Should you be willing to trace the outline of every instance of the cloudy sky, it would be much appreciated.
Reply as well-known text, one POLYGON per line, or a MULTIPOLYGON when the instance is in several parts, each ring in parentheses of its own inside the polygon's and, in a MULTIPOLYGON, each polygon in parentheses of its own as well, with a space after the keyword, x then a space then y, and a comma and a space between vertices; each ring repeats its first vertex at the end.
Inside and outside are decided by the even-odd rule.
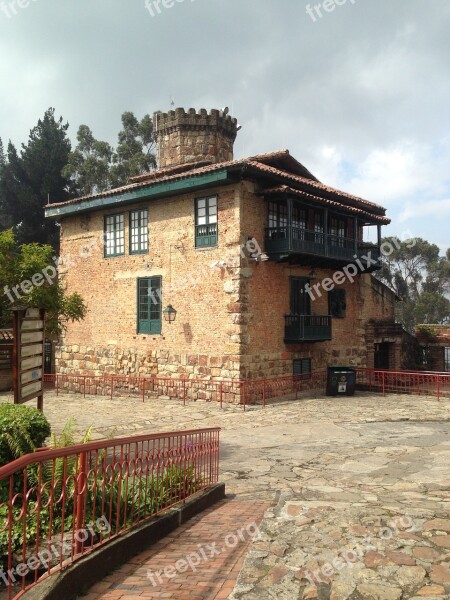
POLYGON ((315 0, 309 4, 301 0, 0 0, 0 99, 0 137, 19 145, 50 105, 69 122, 72 140, 80 124, 89 124, 97 138, 115 143, 122 112, 132 110, 137 116, 169 109, 172 97, 177 107, 218 108, 228 105, 243 127, 235 144, 236 158, 286 147, 322 181, 386 206, 393 222, 385 234, 423 237, 444 248, 450 247, 450 2, 446 0, 337 0, 315 0), (307 6, 318 6, 308 15, 307 6))

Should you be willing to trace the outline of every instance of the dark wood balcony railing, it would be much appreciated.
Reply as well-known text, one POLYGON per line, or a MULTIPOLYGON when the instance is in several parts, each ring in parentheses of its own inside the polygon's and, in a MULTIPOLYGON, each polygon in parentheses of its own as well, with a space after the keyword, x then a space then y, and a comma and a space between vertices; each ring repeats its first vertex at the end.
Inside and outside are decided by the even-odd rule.
POLYGON ((217 223, 213 223, 208 225, 197 225, 195 233, 196 239, 196 247, 206 247, 213 246, 217 244, 217 223))
MULTIPOLYGON (((378 262, 380 258, 380 249, 378 245, 353 239, 309 230, 287 225, 287 226, 265 229, 265 251, 272 257, 276 259, 283 255, 298 254, 306 254, 350 263, 359 258, 365 265, 364 256, 368 257, 378 262)), ((369 262, 369 270, 374 270, 374 264, 369 262)))
POLYGON ((290 343, 324 341, 331 340, 332 336, 332 331, 331 316, 294 315, 285 315, 285 343, 290 343))

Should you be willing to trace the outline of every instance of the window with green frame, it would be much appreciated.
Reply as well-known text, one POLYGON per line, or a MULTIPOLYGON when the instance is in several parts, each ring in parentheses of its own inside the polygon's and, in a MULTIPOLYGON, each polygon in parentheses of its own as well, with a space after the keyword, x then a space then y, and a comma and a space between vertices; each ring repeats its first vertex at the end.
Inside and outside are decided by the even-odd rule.
POLYGON ((335 318, 346 318, 346 289, 333 289, 328 292, 328 314, 335 318))
POLYGON ((162 278, 159 276, 146 278, 139 278, 137 282, 137 334, 160 334, 162 329, 162 278))
POLYGON ((112 257, 124 255, 125 251, 125 225, 124 214, 117 214, 105 216, 104 225, 104 257, 112 257))
POLYGON ((217 245, 218 230, 217 217, 217 196, 212 196, 208 197, 195 199, 195 246, 198 248, 209 247, 217 245))
POLYGON ((148 252, 148 209, 141 209, 139 210, 131 211, 129 216, 130 254, 143 254, 148 252))
POLYGON ((311 358, 306 358, 302 359, 293 359, 293 372, 294 378, 299 379, 310 379, 312 371, 312 363, 311 358))

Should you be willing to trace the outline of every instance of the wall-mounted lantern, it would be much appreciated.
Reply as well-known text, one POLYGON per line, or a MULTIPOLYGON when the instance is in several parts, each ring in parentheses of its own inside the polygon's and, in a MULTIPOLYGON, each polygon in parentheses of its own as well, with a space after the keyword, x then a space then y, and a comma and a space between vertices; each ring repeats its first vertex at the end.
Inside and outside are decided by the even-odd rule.
POLYGON ((177 311, 173 308, 171 304, 169 304, 163 311, 165 321, 169 323, 170 324, 174 322, 177 314, 177 311))

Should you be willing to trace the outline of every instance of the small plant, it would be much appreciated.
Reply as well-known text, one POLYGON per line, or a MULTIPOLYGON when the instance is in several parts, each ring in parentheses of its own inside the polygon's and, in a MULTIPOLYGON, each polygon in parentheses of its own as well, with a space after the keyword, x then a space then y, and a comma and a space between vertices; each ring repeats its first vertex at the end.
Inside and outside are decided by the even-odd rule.
POLYGON ((7 404, 2 404, 0 407, 0 467, 25 454, 32 453, 38 448, 42 446, 46 439, 50 434, 50 424, 42 413, 38 410, 34 408, 19 405, 7 404))
MULTIPOLYGON (((26 454, 34 452, 38 448, 42 446, 45 440, 50 435, 50 426, 44 415, 36 409, 19 405, 7 404, 2 404, 0 407, 0 467, 5 465, 26 454)), ((0 481, 0 503, 8 501, 9 492, 9 480, 0 481)), ((22 477, 19 475, 14 477, 14 482, 13 487, 14 491, 20 491, 22 477)))
MULTIPOLYGON (((57 458, 42 465, 41 480, 41 485, 43 489, 53 489, 53 494, 57 499, 61 494, 63 481, 71 480, 71 487, 65 491, 70 498, 73 494, 73 489, 76 476, 79 471, 79 465, 76 456, 63 457, 57 458)), ((88 428, 80 442, 76 442, 76 437, 75 422, 73 418, 69 418, 59 436, 52 433, 48 444, 49 448, 64 448, 72 446, 78 443, 85 444, 91 440, 93 427, 88 428)), ((30 477, 34 486, 38 483, 38 474, 36 470, 35 473, 30 477)))

